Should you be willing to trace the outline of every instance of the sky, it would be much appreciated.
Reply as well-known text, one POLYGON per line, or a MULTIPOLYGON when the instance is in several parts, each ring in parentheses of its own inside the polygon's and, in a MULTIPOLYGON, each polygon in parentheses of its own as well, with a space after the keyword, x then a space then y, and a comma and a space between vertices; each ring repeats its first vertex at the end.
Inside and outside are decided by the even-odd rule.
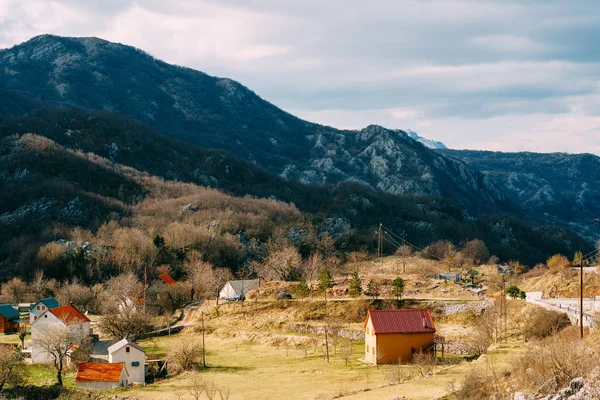
POLYGON ((451 148, 600 154, 600 2, 595 0, 462 1, 450 0, 388 0, 366 1, 340 0, 145 0, 0 0, 0 48, 10 47, 42 33, 70 36, 93 36, 138 47, 167 62, 187 66, 214 75, 235 79, 276 105, 304 119, 340 128, 359 129, 373 123, 395 129, 412 129, 426 138, 442 141, 451 148))

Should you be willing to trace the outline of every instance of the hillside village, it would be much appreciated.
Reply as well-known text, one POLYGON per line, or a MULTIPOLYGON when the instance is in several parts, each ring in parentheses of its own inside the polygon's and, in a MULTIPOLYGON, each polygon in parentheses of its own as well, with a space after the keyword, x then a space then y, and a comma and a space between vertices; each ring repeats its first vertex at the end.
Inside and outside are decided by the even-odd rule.
POLYGON ((600 400, 600 156, 565 152, 600 152, 596 99, 600 99, 593 36, 600 10, 596 4, 537 4, 391 1, 386 3, 281 2, 147 1, 125 2, 10 1, 0 16, 0 70, 0 400, 159 400, 400 400, 600 400), (96 37, 69 37, 39 31, 50 26, 68 34, 105 34, 115 43, 96 37), (171 62, 188 62, 195 69, 165 62, 148 53, 155 50, 171 62), (253 89, 221 75, 239 77, 257 86, 253 89), (150 45, 146 51, 116 41, 150 45))
MULTIPOLYGON (((462 259, 461 264, 433 258, 437 244, 417 252, 401 246, 394 255, 378 257, 364 253, 352 253, 334 267, 315 257, 302 262, 302 272, 295 279, 265 279, 274 268, 289 266, 290 259, 279 259, 284 264, 257 267, 259 279, 222 279, 215 290, 215 274, 205 262, 197 261, 198 275, 189 274, 177 282, 166 271, 144 285, 131 274, 119 275, 102 285, 105 296, 99 309, 78 302, 77 294, 64 298, 65 292, 40 276, 41 293, 53 293, 57 297, 36 298, 34 282, 27 283, 14 279, 2 285, 1 299, 5 301, 16 295, 20 301, 1 305, 3 377, 2 386, 6 395, 28 398, 79 398, 83 396, 131 399, 234 399, 281 398, 293 381, 296 398, 328 399, 411 398, 477 399, 485 392, 492 398, 539 398, 571 386, 573 378, 581 378, 575 392, 598 391, 591 366, 574 361, 572 354, 562 354, 560 371, 543 357, 554 357, 579 334, 576 295, 578 271, 566 257, 558 255, 526 272, 518 262, 499 266, 486 260, 462 259), (527 364, 536 361, 537 372, 528 370, 527 364), (548 374, 554 377, 552 384, 539 378, 548 374), (539 354, 541 347, 549 354, 539 354)), ((595 293, 600 293, 600 280, 594 267, 585 267, 586 290, 584 342, 577 342, 583 352, 595 347, 595 293)), ((454 259, 470 254, 466 247, 453 254, 454 259)))

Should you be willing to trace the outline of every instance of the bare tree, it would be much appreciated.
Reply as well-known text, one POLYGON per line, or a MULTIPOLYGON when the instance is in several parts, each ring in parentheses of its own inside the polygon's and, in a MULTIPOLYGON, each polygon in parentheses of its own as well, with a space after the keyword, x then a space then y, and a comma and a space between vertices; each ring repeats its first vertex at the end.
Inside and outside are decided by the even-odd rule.
MULTIPOLYGON (((402 245, 404 246, 401 246, 396 250, 395 255, 399 256, 400 258, 403 269, 403 273, 406 273, 406 265, 409 257, 413 254, 413 250, 410 246, 406 245, 402 245)), ((398 274, 398 270, 396 273, 398 274)))
POLYGON ((5 346, 1 346, 0 349, 0 393, 6 384, 13 386, 22 384, 25 382, 25 378, 27 374, 26 365, 23 360, 22 354, 15 350, 5 346))
POLYGON ((27 328, 27 324, 21 324, 19 327, 18 335, 19 339, 21 342, 21 349, 24 349, 24 342, 27 335, 29 335, 29 332, 27 328))
POLYGON ((124 307, 113 315, 103 316, 98 323, 99 329, 104 333, 115 339, 120 339, 127 338, 128 340, 135 341, 141 339, 154 328, 151 318, 146 314, 142 308, 138 307, 124 307))
POLYGON ((190 380, 191 386, 190 393, 194 400, 200 400, 204 391, 204 380, 200 374, 199 373, 195 373, 191 376, 190 380))
POLYGON ((188 262, 184 266, 184 270, 186 274, 187 281, 191 288, 191 296, 192 300, 197 300, 208 297, 210 293, 210 288, 209 286, 210 280, 214 278, 214 270, 212 265, 204 261, 201 253, 193 250, 188 257, 188 262))
POLYGON ((435 367, 437 363, 437 358, 433 352, 420 352, 413 355, 413 360, 412 364, 415 370, 419 373, 421 377, 426 377, 432 372, 435 367))
POLYGON ((309 282, 310 290, 312 296, 312 282, 316 280, 324 268, 325 267, 323 256, 318 251, 311 254, 307 261, 302 265, 302 274, 304 278, 309 282))
POLYGON ((349 361, 352 357, 353 351, 352 345, 352 341, 348 340, 343 343, 340 347, 340 354, 343 359, 344 359, 346 367, 347 366, 348 366, 349 361))
POLYGON ((34 346, 39 347, 42 353, 46 355, 51 360, 56 371, 57 383, 62 387, 65 362, 69 351, 75 344, 81 344, 85 339, 80 332, 74 329, 68 324, 65 326, 51 326, 45 329, 33 338, 34 346))
POLYGON ((204 393, 205 393, 208 400, 212 400, 217 398, 216 397, 219 391, 219 389, 215 382, 211 380, 205 380, 203 384, 204 393))
POLYGON ((202 362, 202 358, 203 352, 201 343, 195 340, 186 338, 187 339, 181 339, 174 343, 168 353, 168 358, 179 370, 184 371, 192 370, 192 369, 202 362))
POLYGON ((300 268, 302 259, 298 251, 295 247, 288 245, 279 248, 271 250, 264 263, 256 265, 258 274, 263 278, 269 280, 293 280, 297 278, 300 272, 300 268))
POLYGON ((230 389, 227 387, 221 387, 218 392, 220 400, 229 400, 231 393, 230 389))

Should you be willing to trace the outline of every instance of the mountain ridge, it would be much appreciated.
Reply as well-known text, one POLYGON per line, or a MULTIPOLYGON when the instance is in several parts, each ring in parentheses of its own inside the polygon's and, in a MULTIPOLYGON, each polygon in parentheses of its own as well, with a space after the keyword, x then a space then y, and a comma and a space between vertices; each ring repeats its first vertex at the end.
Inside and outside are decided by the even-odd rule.
POLYGON ((358 131, 345 131, 304 121, 278 108, 239 83, 226 78, 218 78, 184 67, 174 66, 156 59, 139 49, 94 38, 68 38, 44 35, 0 52, 0 86, 35 98, 48 105, 73 106, 90 110, 112 110, 149 125, 163 133, 198 144, 205 148, 220 148, 247 159, 287 179, 295 179, 307 184, 319 184, 357 181, 384 192, 402 195, 447 196, 473 212, 502 208, 505 200, 498 188, 469 165, 437 154, 411 139, 406 134, 373 125, 358 131))

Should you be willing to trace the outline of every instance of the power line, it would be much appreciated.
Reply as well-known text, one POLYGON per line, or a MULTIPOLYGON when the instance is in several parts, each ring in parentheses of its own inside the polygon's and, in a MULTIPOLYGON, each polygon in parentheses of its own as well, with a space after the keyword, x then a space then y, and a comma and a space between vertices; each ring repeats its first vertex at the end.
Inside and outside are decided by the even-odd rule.
POLYGON ((413 244, 396 234, 390 229, 382 224, 379 225, 384 228, 386 231, 383 232, 388 233, 391 237, 392 235, 394 236, 404 243, 404 244, 414 248, 421 252, 427 254, 440 261, 444 261, 439 257, 417 246, 413 244))

